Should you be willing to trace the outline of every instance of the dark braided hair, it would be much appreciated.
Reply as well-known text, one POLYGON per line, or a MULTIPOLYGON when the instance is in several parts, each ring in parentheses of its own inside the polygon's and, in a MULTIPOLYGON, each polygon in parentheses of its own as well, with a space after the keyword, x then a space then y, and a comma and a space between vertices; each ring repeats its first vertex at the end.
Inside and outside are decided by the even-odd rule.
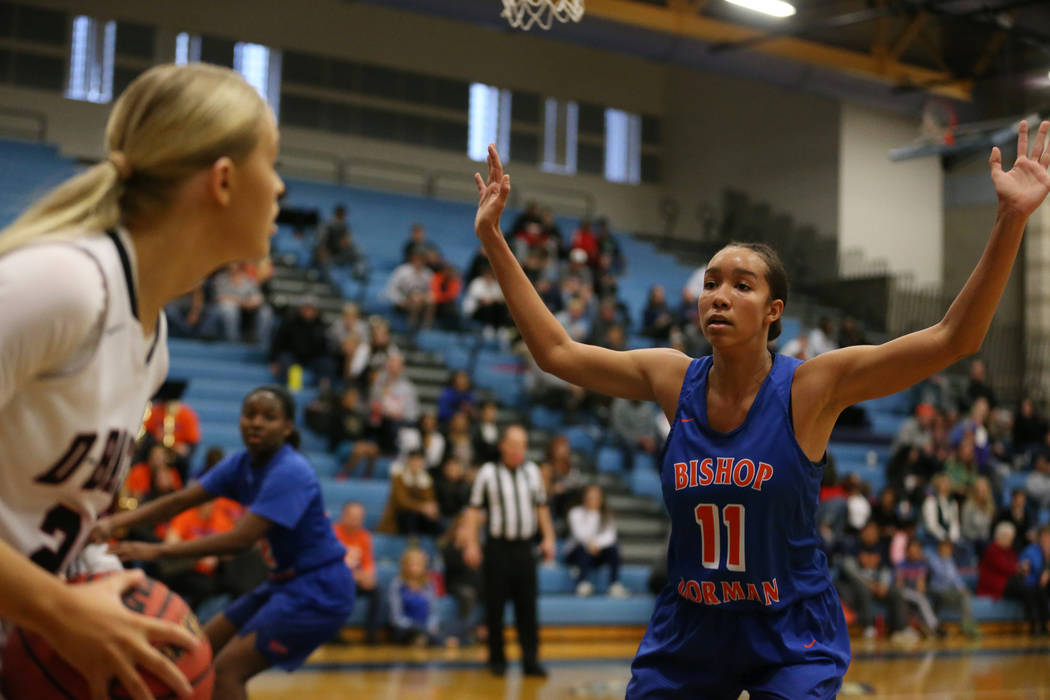
MULTIPOLYGON (((770 289, 770 300, 780 299, 786 305, 788 300, 789 284, 786 270, 779 256, 773 248, 766 244, 754 242, 731 242, 722 248, 740 247, 757 253, 766 265, 765 279, 770 289)), ((782 332, 781 318, 779 318, 769 327, 768 340, 775 340, 782 332)))
MULTIPOLYGON (((270 384, 258 387, 249 392, 245 397, 242 404, 255 395, 261 393, 271 393, 276 397, 281 405, 285 418, 294 423, 296 415, 296 403, 294 398, 290 392, 283 386, 275 384, 270 384)), ((301 436, 297 428, 293 427, 285 442, 294 448, 299 449, 301 442, 301 436)))

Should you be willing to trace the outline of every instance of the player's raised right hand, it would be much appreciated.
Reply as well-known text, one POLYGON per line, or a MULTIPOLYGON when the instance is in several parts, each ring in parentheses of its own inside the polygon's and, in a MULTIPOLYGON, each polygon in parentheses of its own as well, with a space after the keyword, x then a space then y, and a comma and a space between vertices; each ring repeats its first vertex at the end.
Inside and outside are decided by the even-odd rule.
POLYGON ((192 649, 201 642, 186 629, 176 624, 134 613, 123 605, 119 597, 126 589, 143 581, 145 577, 141 570, 116 573, 93 582, 67 586, 67 593, 55 607, 53 621, 34 630, 85 678, 93 700, 109 699, 109 685, 116 678, 135 700, 155 700, 153 696, 135 666, 149 671, 181 697, 188 697, 194 692, 182 672, 151 643, 156 642, 192 649))
POLYGON ((498 153, 494 144, 490 144, 488 151, 488 178, 487 183, 479 173, 475 173, 475 183, 479 191, 479 203, 475 223, 475 231, 479 237, 499 231, 500 220, 510 191, 510 176, 504 173, 498 153))

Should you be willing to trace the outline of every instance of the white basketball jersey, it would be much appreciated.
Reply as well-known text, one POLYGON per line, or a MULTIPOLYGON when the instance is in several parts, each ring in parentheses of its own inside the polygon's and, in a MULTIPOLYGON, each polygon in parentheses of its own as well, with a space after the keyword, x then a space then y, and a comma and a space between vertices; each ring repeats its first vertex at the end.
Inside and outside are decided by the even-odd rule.
POLYGON ((166 376, 168 364, 165 320, 162 313, 152 338, 145 337, 137 316, 134 252, 126 232, 112 232, 63 242, 43 243, 18 249, 0 258, 0 521, 0 538, 46 569, 60 574, 81 550, 97 517, 109 508, 128 471, 133 445, 141 426, 145 407, 166 376))

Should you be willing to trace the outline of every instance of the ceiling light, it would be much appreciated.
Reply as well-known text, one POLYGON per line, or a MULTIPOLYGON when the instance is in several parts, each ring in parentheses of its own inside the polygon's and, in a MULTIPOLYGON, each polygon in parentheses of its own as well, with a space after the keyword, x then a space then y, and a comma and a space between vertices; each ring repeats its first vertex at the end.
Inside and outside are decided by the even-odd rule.
POLYGON ((794 15, 796 11, 794 6, 789 3, 782 0, 725 0, 729 3, 769 15, 782 18, 794 15))

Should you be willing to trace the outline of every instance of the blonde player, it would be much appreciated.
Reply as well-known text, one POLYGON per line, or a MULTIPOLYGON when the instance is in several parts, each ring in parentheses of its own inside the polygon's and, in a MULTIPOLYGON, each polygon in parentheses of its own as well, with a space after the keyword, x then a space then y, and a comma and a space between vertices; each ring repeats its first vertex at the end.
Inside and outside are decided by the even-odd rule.
POLYGON ((146 401, 162 383, 168 364, 163 307, 212 271, 229 262, 265 256, 284 186, 274 169, 279 140, 273 115, 253 88, 232 70, 199 65, 154 67, 135 80, 115 104, 106 129, 107 159, 56 188, 0 233, 0 600, 0 619, 38 633, 85 677, 94 700, 108 697, 108 683, 117 678, 136 700, 153 698, 135 668, 136 664, 154 673, 181 696, 191 693, 187 679, 150 643, 160 641, 191 647, 196 639, 175 625, 135 614, 123 607, 118 594, 142 577, 141 573, 119 574, 99 582, 69 587, 58 577, 82 549, 96 518, 110 503, 126 474, 132 440, 138 431, 146 401))

